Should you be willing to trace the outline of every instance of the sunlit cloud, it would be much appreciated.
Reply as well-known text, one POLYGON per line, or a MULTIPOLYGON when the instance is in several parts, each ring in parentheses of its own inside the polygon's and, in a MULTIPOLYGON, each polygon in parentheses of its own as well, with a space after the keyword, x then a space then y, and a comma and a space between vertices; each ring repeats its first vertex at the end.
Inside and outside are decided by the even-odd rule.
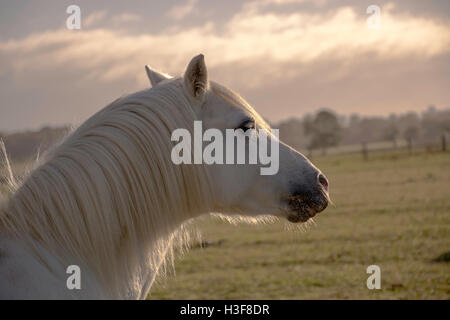
MULTIPOLYGON (((127 30, 126 22, 139 22, 142 18, 133 14, 110 15, 102 11, 92 14, 83 20, 82 25, 91 27, 76 31, 61 29, 32 34, 24 38, 0 41, 0 78, 7 78, 19 88, 33 88, 36 80, 44 75, 46 80, 61 83, 60 78, 70 79, 72 85, 93 86, 97 83, 110 86, 125 83, 129 89, 148 85, 143 66, 147 64, 172 75, 180 75, 191 57, 201 52, 205 54, 208 67, 217 79, 232 87, 255 92, 269 81, 287 81, 298 78, 332 82, 355 74, 363 60, 366 68, 376 70, 376 65, 409 61, 416 65, 450 53, 450 21, 398 13, 391 4, 382 8, 381 28, 374 30, 366 27, 366 12, 357 12, 353 7, 341 7, 333 11, 314 12, 292 11, 285 12, 271 11, 246 5, 222 24, 212 21, 188 27, 169 28, 153 33, 138 33, 127 30), (106 28, 105 23, 115 20, 121 28, 106 28)), ((171 8, 174 19, 180 19, 195 10, 195 2, 184 2, 185 7, 177 10, 171 8)), ((281 6, 296 0, 268 0, 264 2, 281 6)))
POLYGON ((95 12, 89 15, 81 21, 83 21, 83 26, 87 27, 91 27, 92 26, 100 23, 103 22, 107 15, 107 12, 104 10, 96 12, 95 12))
MULTIPOLYGON (((331 14, 319 14, 297 13, 286 14, 262 13, 245 10, 237 14, 225 25, 224 32, 219 34, 215 24, 211 22, 202 26, 189 28, 176 33, 163 32, 158 34, 128 34, 106 29, 97 29, 75 32, 60 30, 32 35, 24 39, 0 42, 0 50, 4 63, 10 66, 12 72, 27 72, 31 69, 40 68, 55 68, 66 65, 88 71, 86 75, 105 81, 111 81, 126 76, 133 77, 132 70, 136 70, 136 66, 148 63, 171 72, 180 72, 189 57, 199 52, 205 53, 210 67, 234 63, 258 65, 271 63, 289 66, 303 64, 322 59, 339 61, 369 54, 373 54, 376 59, 389 59, 416 56, 424 59, 450 51, 450 25, 418 17, 394 15, 389 7, 384 9, 381 30, 372 30, 365 27, 366 15, 357 14, 351 7, 343 7, 331 14), (109 67, 107 73, 101 67, 106 65, 109 67)), ((88 17, 91 24, 105 15, 100 12, 88 17)), ((139 18, 125 14, 116 18, 128 21, 139 18)), ((254 80, 258 78, 258 68, 255 68, 254 80)))
POLYGON ((97 28, 101 25, 107 21, 111 22, 116 25, 121 25, 133 22, 133 23, 141 21, 141 17, 136 14, 131 13, 127 13, 127 12, 110 16, 108 16, 108 12, 105 10, 101 10, 103 11, 99 11, 89 14, 87 17, 82 19, 83 27, 87 27, 91 29, 97 27, 97 28))

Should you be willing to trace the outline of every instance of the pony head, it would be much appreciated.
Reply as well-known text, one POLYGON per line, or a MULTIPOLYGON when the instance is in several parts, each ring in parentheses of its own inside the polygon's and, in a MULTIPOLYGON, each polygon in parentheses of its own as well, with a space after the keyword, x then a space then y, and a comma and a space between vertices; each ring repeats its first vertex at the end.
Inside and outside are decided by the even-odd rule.
MULTIPOLYGON (((200 151, 200 158, 205 155, 207 142, 215 142, 215 156, 223 151, 216 161, 203 160, 203 164, 211 180, 212 210, 231 217, 236 216, 245 217, 249 220, 263 216, 272 216, 283 217, 294 223, 306 221, 326 208, 329 201, 328 182, 325 176, 302 154, 280 141, 266 122, 245 100, 236 93, 219 84, 209 80, 205 57, 201 54, 191 59, 182 78, 174 78, 145 66, 152 87, 169 86, 175 82, 189 102, 197 121, 201 121, 201 132, 192 132, 193 125, 189 133, 190 137, 200 136, 203 149, 193 151, 200 151), (261 157, 261 150, 251 150, 251 140, 262 142, 262 135, 271 147, 271 155, 277 154, 278 158, 273 160, 271 173, 263 174, 264 170, 268 170, 266 162, 248 163, 252 151, 261 157), (227 135, 233 132, 236 140, 241 142, 247 152, 246 161, 226 161, 237 160, 238 144, 229 147, 227 135)), ((193 164, 179 164, 182 165, 200 165, 200 161, 193 164)), ((195 142, 187 144, 189 148, 195 142)), ((261 144, 255 144, 261 148, 261 144)))

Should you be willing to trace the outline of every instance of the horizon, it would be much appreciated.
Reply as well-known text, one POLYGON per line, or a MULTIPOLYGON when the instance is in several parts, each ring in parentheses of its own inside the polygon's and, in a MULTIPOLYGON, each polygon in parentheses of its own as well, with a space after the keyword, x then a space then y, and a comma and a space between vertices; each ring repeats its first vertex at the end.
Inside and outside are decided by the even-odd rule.
POLYGON ((120 96, 149 88, 144 68, 146 64, 175 76, 182 74, 189 60, 197 53, 204 53, 211 79, 236 91, 266 119, 273 123, 299 118, 326 108, 348 117, 355 113, 364 116, 378 117, 411 112, 422 113, 431 105, 442 111, 450 108, 450 92, 447 88, 450 75, 450 17, 450 2, 436 0, 425 3, 419 0, 377 1, 380 11, 379 29, 369 28, 367 24, 372 15, 367 13, 369 3, 353 0, 297 0, 231 1, 227 2, 195 0, 152 2, 136 0, 131 7, 119 2, 82 0, 77 2, 81 12, 81 30, 67 30, 69 0, 56 3, 45 0, 33 2, 0 0, 0 132, 14 132, 66 125, 76 126, 120 96))
MULTIPOLYGON (((321 107, 311 112, 305 113, 299 116, 290 116, 275 122, 270 122, 270 125, 274 128, 282 124, 292 120, 303 121, 305 117, 315 115, 319 112, 325 110, 330 111, 336 115, 339 121, 344 127, 348 126, 348 122, 353 115, 360 116, 360 119, 386 119, 393 115, 399 117, 414 113, 420 118, 422 118, 423 114, 429 112, 433 109, 433 112, 450 112, 450 108, 438 108, 433 105, 430 105, 422 110, 407 110, 396 113, 394 112, 383 114, 360 114, 358 113, 342 114, 331 108, 325 107, 321 107)), ((83 123, 65 123, 53 125, 44 123, 38 127, 24 128, 13 131, 0 130, 0 134, 6 136, 30 132, 37 132, 47 128, 53 129, 68 128, 74 129, 83 123)))
MULTIPOLYGON (((386 119, 393 115, 399 117, 414 113, 420 118, 422 118, 423 114, 429 112, 433 109, 433 112, 450 112, 450 108, 438 108, 433 105, 430 105, 422 110, 407 110, 399 112, 392 112, 384 114, 362 114, 356 113, 342 114, 331 108, 325 107, 320 107, 311 112, 308 112, 298 116, 294 115, 274 122, 270 122, 271 126, 274 128, 282 124, 292 120, 303 121, 306 117, 315 115, 321 111, 325 110, 330 111, 335 114, 342 125, 346 127, 351 117, 355 115, 363 119, 386 119)), ((30 132, 37 132, 47 128, 55 129, 64 128, 69 128, 74 129, 83 123, 82 122, 78 123, 44 124, 37 127, 24 128, 12 131, 0 130, 0 134, 5 136, 30 132)))

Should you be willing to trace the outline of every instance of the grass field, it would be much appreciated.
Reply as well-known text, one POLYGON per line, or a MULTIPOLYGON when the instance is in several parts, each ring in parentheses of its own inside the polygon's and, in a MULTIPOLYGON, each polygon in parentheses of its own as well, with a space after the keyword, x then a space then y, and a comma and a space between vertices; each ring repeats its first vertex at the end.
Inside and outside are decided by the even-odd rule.
POLYGON ((194 244, 192 249, 177 261, 175 267, 176 273, 160 281, 153 287, 150 299, 431 299, 450 299, 450 265, 447 258, 447 262, 433 262, 435 258, 450 251, 450 153, 420 153, 410 156, 403 152, 371 154, 369 161, 363 161, 360 155, 341 155, 313 159, 314 163, 326 174, 330 181, 332 198, 335 204, 315 218, 316 225, 309 227, 307 231, 288 231, 285 222, 257 226, 245 225, 233 226, 215 218, 205 217, 195 223, 201 231, 204 244, 203 249, 194 244), (381 290, 369 290, 366 286, 366 268, 373 263, 381 268, 381 290))

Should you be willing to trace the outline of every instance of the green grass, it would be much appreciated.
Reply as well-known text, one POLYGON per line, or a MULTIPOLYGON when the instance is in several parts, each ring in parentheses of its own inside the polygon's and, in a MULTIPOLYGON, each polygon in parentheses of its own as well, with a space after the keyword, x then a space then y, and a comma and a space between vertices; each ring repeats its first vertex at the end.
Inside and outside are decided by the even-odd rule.
POLYGON ((409 157, 405 152, 371 154, 368 162, 363 161, 360 155, 346 155, 317 158, 312 161, 329 177, 332 197, 335 204, 315 218, 316 225, 309 227, 306 232, 286 230, 286 222, 259 226, 243 225, 233 226, 211 217, 202 218, 196 223, 202 234, 202 240, 210 244, 204 248, 194 248, 176 261, 176 273, 158 281, 152 290, 150 299, 432 299, 450 299, 450 266, 448 262, 432 262, 435 258, 450 250, 450 153, 419 153, 409 157), (381 290, 369 290, 366 286, 366 267, 376 263, 381 269, 381 290))

